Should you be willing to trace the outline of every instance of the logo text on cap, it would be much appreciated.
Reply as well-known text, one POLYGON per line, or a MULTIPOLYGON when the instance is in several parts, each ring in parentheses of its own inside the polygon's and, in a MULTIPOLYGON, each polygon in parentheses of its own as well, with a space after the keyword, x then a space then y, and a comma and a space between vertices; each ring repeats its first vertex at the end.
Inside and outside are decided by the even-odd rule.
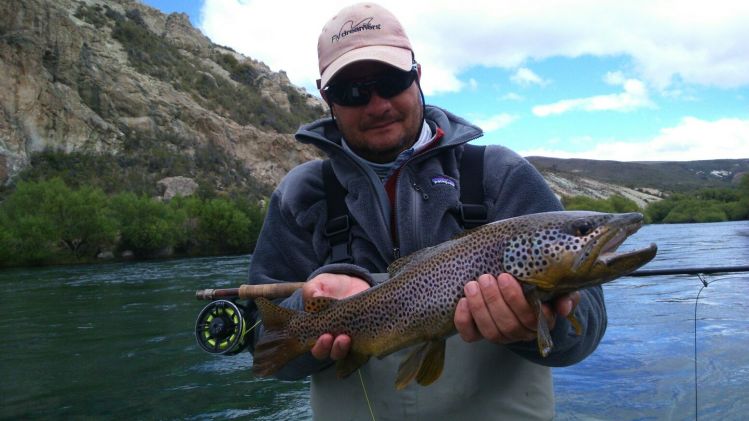
POLYGON ((369 17, 363 19, 359 22, 355 24, 352 20, 345 22, 341 27, 338 34, 333 35, 331 38, 331 43, 342 39, 351 34, 363 31, 376 30, 381 30, 381 24, 373 24, 371 23, 374 17, 369 17), (348 24, 348 30, 346 28, 348 24))

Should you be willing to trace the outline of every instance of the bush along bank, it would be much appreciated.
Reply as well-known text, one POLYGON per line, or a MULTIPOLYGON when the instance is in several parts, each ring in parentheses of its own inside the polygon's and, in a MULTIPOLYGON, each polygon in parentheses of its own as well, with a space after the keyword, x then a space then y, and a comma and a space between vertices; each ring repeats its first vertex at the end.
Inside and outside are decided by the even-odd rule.
POLYGON ((630 212, 637 211, 644 212, 647 223, 698 223, 749 220, 749 175, 744 175, 736 188, 712 189, 703 189, 695 192, 674 194, 662 200, 650 203, 645 209, 640 209, 634 201, 616 195, 606 199, 595 199, 583 196, 563 197, 562 202, 566 210, 590 210, 604 212, 630 212))
POLYGON ((16 188, 0 205, 0 266, 24 266, 94 262, 103 257, 127 257, 144 259, 162 257, 242 254, 252 252, 266 212, 263 205, 248 199, 184 197, 176 197, 168 202, 129 192, 107 195, 100 188, 84 186, 71 189, 60 177, 44 181, 20 182, 16 188))

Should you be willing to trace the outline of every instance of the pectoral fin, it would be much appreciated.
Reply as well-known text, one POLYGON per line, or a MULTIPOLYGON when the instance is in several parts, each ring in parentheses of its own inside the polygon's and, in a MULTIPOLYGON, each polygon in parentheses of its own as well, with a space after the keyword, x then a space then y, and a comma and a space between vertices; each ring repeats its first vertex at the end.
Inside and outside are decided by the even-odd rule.
POLYGON ((400 365, 395 384, 396 389, 400 390, 404 388, 415 378, 421 386, 426 386, 437 380, 441 375, 444 367, 445 343, 444 339, 430 341, 423 344, 412 351, 400 365))
POLYGON ((580 336, 582 333, 582 326, 575 316, 574 317, 574 312, 572 312, 566 316, 567 319, 571 324, 575 331, 576 335, 580 336))
POLYGON ((542 310, 541 301, 538 296, 536 289, 531 289, 526 291, 526 298, 536 314, 537 318, 537 344, 539 352, 542 357, 547 357, 553 348, 553 343, 547 322, 542 310))
POLYGON ((354 352, 356 351, 350 351, 346 358, 342 360, 339 360, 336 364, 336 373, 338 378, 341 379, 346 378, 369 360, 370 356, 365 354, 354 352))

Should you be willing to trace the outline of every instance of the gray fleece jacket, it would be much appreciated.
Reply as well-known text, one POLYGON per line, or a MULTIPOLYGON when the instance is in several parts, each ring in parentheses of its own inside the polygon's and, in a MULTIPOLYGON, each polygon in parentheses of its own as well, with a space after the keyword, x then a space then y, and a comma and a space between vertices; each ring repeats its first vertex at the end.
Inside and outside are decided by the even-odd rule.
MULTIPOLYGON (((298 141, 315 145, 330 156, 334 173, 348 193, 345 202, 357 223, 351 228, 353 264, 329 264, 330 246, 324 234, 327 213, 321 161, 311 161, 294 168, 282 181, 271 198, 267 216, 250 266, 249 282, 254 284, 304 281, 320 273, 345 273, 361 277, 371 284, 382 282, 382 274, 395 258, 447 240, 462 231, 458 220, 460 176, 458 170, 464 143, 483 135, 480 129, 440 108, 427 106, 425 117, 433 132, 438 128, 445 132, 437 145, 409 159, 397 175, 394 205, 390 203, 382 183, 374 172, 342 148, 340 134, 330 119, 323 119, 300 128, 296 135, 298 141)), ((457 334, 448 339, 444 371, 439 380, 426 388, 412 383, 403 391, 396 391, 393 385, 398 366, 409 350, 397 352, 382 359, 372 359, 355 374, 344 380, 337 380, 331 361, 319 361, 307 354, 291 362, 276 375, 283 380, 301 379, 311 374, 311 404, 316 419, 327 420, 371 419, 360 380, 364 383, 377 420, 432 420, 471 417, 467 419, 551 419, 555 411, 550 367, 570 365, 581 361, 596 348, 606 329, 606 317, 602 289, 595 287, 581 291, 581 300, 574 313, 583 326, 583 334, 577 337, 566 319, 559 318, 552 333, 555 346, 548 358, 540 358, 534 341, 503 346, 486 342, 464 343, 457 334)), ((498 220, 529 213, 560 210, 561 205, 536 169, 519 155, 501 146, 488 146, 484 159, 484 193, 490 221, 498 220)), ((303 310, 301 295, 299 291, 286 299, 278 301, 282 307, 303 310)), ((255 330, 255 342, 265 334, 261 323, 255 330)), ((249 319, 257 319, 256 309, 250 304, 249 319)))

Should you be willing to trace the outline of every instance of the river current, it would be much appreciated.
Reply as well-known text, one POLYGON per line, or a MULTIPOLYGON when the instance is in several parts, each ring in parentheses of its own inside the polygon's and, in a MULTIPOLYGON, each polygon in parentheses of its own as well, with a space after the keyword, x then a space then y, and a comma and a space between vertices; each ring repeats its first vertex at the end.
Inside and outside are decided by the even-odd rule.
MULTIPOLYGON (((193 331, 195 319, 205 303, 194 300, 195 289, 226 288, 244 283, 250 256, 222 257, 8 270, 0 271, 0 336, 4 348, 0 363, 0 419, 64 419, 77 418, 152 419, 222 419, 293 420, 310 418, 307 381, 289 382, 255 378, 251 373, 252 357, 247 353, 229 357, 205 354, 196 344, 193 331)), ((749 411, 749 272, 705 276, 706 289, 698 276, 625 277, 604 286, 609 321, 607 333, 597 350, 583 362, 571 367, 554 369, 557 420, 615 419, 619 420, 668 419, 744 419, 749 411)), ((622 247, 628 249, 654 242, 659 245, 658 257, 645 268, 749 265, 749 221, 729 223, 645 226, 622 247)))

